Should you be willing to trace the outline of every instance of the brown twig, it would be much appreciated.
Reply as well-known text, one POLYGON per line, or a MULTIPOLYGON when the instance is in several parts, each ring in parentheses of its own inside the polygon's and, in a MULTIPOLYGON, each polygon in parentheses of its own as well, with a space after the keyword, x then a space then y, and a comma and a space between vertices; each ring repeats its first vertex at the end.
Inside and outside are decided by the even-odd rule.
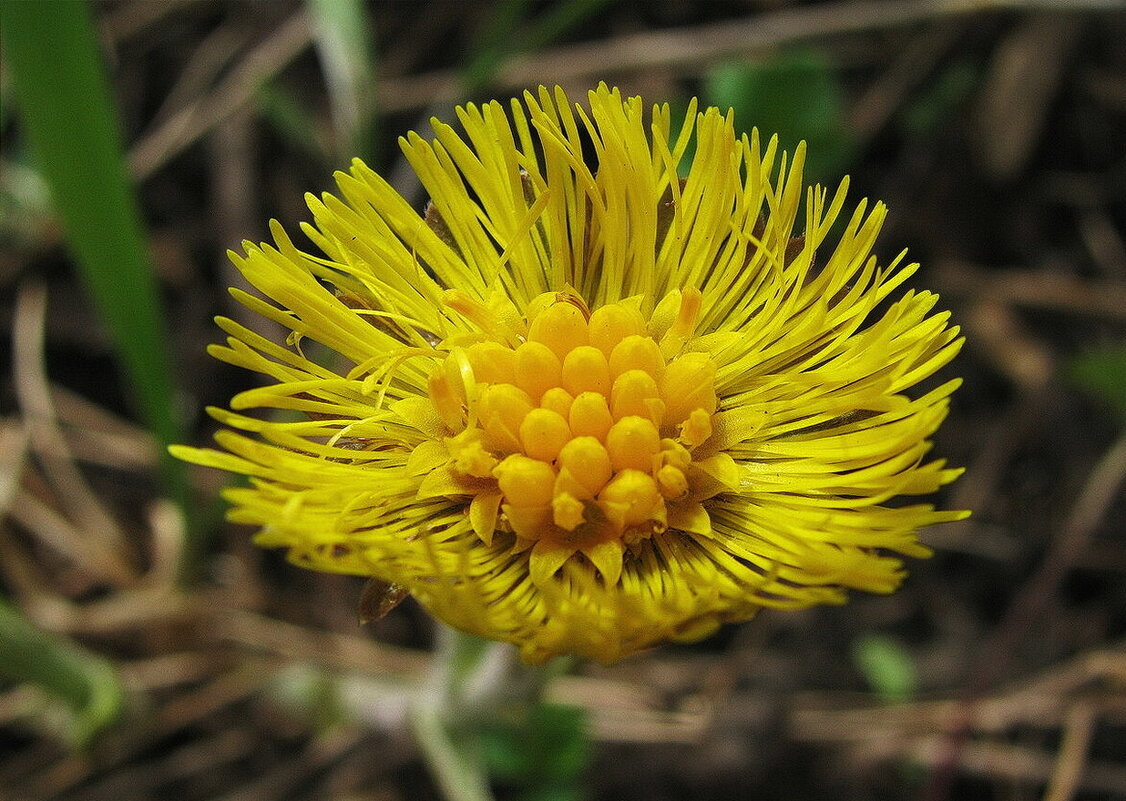
POLYGON ((929 801, 940 801, 948 797, 954 774, 978 709, 981 694, 1001 676, 1015 654, 1018 645, 1053 601, 1057 589, 1081 555, 1126 478, 1126 434, 1123 434, 1102 457, 1089 476, 1058 536, 1037 570, 1016 595, 1005 616, 985 648, 962 701, 944 740, 944 757, 938 760, 923 798, 929 801))
POLYGON ((1126 282, 1088 279, 1056 272, 1041 271, 1033 273, 1022 269, 986 270, 967 264, 947 262, 936 266, 935 282, 939 291, 972 296, 977 299, 990 299, 1003 304, 1048 309, 1089 316, 1105 317, 1114 320, 1126 320, 1126 282))
MULTIPOLYGON (((1050 780, 1053 770, 1053 756, 1051 752, 1018 746, 995 743, 968 743, 963 751, 962 767, 970 774, 1006 780, 1042 784, 1050 780)), ((1108 763, 1090 763, 1082 780, 1082 789, 1112 797, 1122 797, 1126 792, 1126 769, 1120 765, 1108 763)), ((937 767, 943 763, 943 747, 939 737, 914 744, 910 757, 915 763, 937 767)))
POLYGON ((166 94, 160 106, 153 115, 150 124, 160 125, 191 104, 193 100, 205 94, 208 88, 239 53, 250 46, 255 30, 252 26, 240 26, 224 24, 209 34, 194 48, 190 57, 178 73, 175 82, 166 94))
POLYGON ((247 55, 211 93, 185 106, 147 134, 131 148, 128 158, 130 170, 135 178, 141 179, 149 175, 225 119, 247 105, 261 85, 287 65, 310 45, 311 35, 307 19, 303 12, 297 12, 271 36, 247 55))
POLYGON ((1097 708, 1087 700, 1076 703, 1069 713, 1063 729, 1063 736, 1057 755, 1056 765, 1043 801, 1070 801, 1080 787, 1088 757, 1088 751, 1097 718, 1097 708))
MULTIPOLYGON (((68 562, 96 577, 123 586, 132 582, 135 576, 127 567, 123 558, 91 536, 80 526, 73 523, 31 492, 19 491, 10 512, 10 518, 20 524, 38 543, 62 557, 68 562)), ((44 606, 38 611, 39 623, 54 628, 43 617, 47 610, 44 606)))
MULTIPOLYGON (((1126 707, 1126 648, 1120 647, 1088 652, 1023 683, 979 699, 959 751, 959 768, 967 773, 1048 785, 1047 801, 1064 801, 1079 789, 1123 794, 1126 783, 1126 772, 1107 764, 1087 763, 1087 752, 1096 719, 1121 720, 1126 707), (1061 729, 1064 735, 1053 766, 1050 753, 1003 744, 994 740, 1018 728, 1061 729)), ((960 717, 965 702, 957 699, 840 708, 841 701, 831 695, 808 695, 799 699, 790 720, 791 734, 801 742, 843 745, 849 764, 864 766, 907 759, 938 771, 948 766, 950 751, 943 733, 950 721, 960 717)))
POLYGON ((93 402, 59 384, 52 384, 50 389, 59 421, 64 428, 73 456, 83 462, 129 471, 149 471, 155 467, 157 447, 150 432, 114 414, 93 402))
POLYGON ((1107 210, 1101 206, 1079 211, 1078 230, 1089 253, 1093 264, 1100 269, 1104 277, 1120 281, 1126 281, 1126 243, 1107 210))
POLYGON ((398 676, 408 681, 421 674, 429 663, 429 657, 421 652, 380 644, 360 637, 314 630, 240 609, 217 609, 211 625, 214 635, 254 649, 299 660, 310 660, 323 664, 359 670, 377 671, 382 674, 398 676))
MULTIPOLYGON (((576 84, 654 70, 693 70, 723 58, 747 54, 793 42, 871 30, 885 30, 960 15, 975 14, 995 9, 1049 6, 1024 0, 896 0, 889 2, 851 1, 787 8, 733 21, 682 27, 674 30, 646 31, 598 41, 566 45, 513 59, 499 70, 492 87, 499 89, 523 89, 542 83, 576 84)), ((385 76, 380 79, 378 107, 386 114, 429 106, 437 100, 455 100, 462 90, 461 75, 455 70, 441 70, 410 77, 385 76)), ((1096 0, 1055 4, 1062 10, 1111 10, 1112 4, 1096 0)))
POLYGON ((962 26, 953 24, 928 28, 913 38, 884 72, 853 105, 848 115, 850 129, 858 145, 862 147, 876 136, 888 123, 916 87, 924 81, 962 33, 962 26))
POLYGON ((0 420, 0 521, 5 518, 18 491, 27 453, 28 439, 26 427, 16 420, 0 420))
POLYGON ((111 10, 101 24, 101 30, 104 37, 117 42, 127 39, 154 25, 182 6, 197 2, 197 0, 163 0, 156 2, 149 0, 133 0, 132 2, 122 3, 111 10))
POLYGON ((1010 180, 1022 169, 1041 135, 1041 130, 1060 84, 1073 46, 1082 30, 1079 18, 1054 15, 1029 15, 1004 37, 995 50, 992 62, 978 93, 974 117, 977 130, 977 146, 974 150, 987 174, 995 180, 1010 180))
MULTIPOLYGON (((994 8, 1044 7, 1026 0, 931 0, 849 1, 775 11, 732 22, 715 23, 664 31, 648 31, 591 42, 571 44, 513 59, 499 70, 492 87, 504 90, 523 89, 542 83, 589 83, 594 80, 656 69, 690 70, 720 59, 793 42, 869 30, 884 30, 957 15, 975 14, 994 8)), ((137 142, 129 154, 130 170, 137 179, 148 176, 227 117, 249 104, 257 88, 302 53, 312 40, 306 16, 300 11, 253 51, 210 93, 187 105, 137 142)), ((459 99, 463 89, 462 74, 456 70, 439 70, 411 77, 380 76, 377 107, 385 114, 429 107, 435 103, 459 99)), ((1070 10, 1099 10, 1109 6, 1097 0, 1060 4, 1070 10)))
MULTIPOLYGON (((1126 701, 1126 643, 1118 647, 1082 653, 1064 664, 1046 671, 1030 679, 980 699, 970 726, 975 734, 998 735, 1022 725, 1044 728, 1062 728, 1077 704, 1095 701, 1091 690, 1105 685, 1108 689, 1098 699, 1106 711, 1126 701)), ((853 706, 855 695, 842 697, 830 694, 807 694, 798 698, 790 720, 791 731, 797 739, 807 742, 861 743, 879 741, 902 744, 914 737, 928 737, 943 730, 962 702, 958 699, 918 701, 909 703, 853 706)))
POLYGON ((997 371, 1011 380, 1025 396, 1034 397, 1041 394, 1056 371, 1055 361, 1049 349, 1030 331, 1021 322, 1010 306, 986 297, 972 304, 966 319, 967 330, 979 349, 987 354, 997 371))
POLYGON ((27 429, 30 445, 70 521, 81 521, 82 535, 72 534, 67 537, 73 552, 81 552, 91 560, 86 566, 99 575, 121 584, 128 584, 137 574, 124 557, 128 552, 123 531, 89 486, 75 464, 68 445, 59 427, 46 376, 44 345, 44 331, 46 311, 46 290, 39 284, 25 284, 18 295, 13 322, 14 375, 16 392, 27 429))

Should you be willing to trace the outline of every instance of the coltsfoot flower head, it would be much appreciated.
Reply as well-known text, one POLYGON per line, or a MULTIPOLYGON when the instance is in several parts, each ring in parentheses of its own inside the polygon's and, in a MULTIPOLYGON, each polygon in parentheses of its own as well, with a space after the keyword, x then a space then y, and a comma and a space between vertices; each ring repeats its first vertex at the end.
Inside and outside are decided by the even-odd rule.
POLYGON ((408 593, 450 626, 516 644, 529 662, 572 651, 607 662, 663 640, 696 639, 762 609, 843 602, 848 588, 890 593, 903 578, 900 556, 925 556, 916 529, 964 515, 890 500, 933 492, 961 472, 925 458, 957 380, 912 397, 906 392, 952 359, 962 342, 930 292, 896 292, 917 267, 898 258, 884 266, 870 253, 886 209, 860 202, 831 245, 827 233, 844 208, 846 183, 835 192, 801 186, 802 146, 791 159, 753 134, 737 138, 731 113, 693 107, 675 129, 668 105, 651 109, 602 85, 583 107, 543 88, 512 103, 458 108, 463 134, 435 120, 433 142, 412 133, 400 144, 431 199, 423 216, 359 160, 337 178, 340 194, 307 199, 316 223, 302 228, 323 255, 303 252, 273 223, 274 245, 247 243, 234 262, 263 298, 232 290, 242 303, 293 332, 284 348, 228 319, 218 321, 229 337, 212 355, 275 379, 210 413, 228 428, 215 436, 222 450, 175 448, 180 458, 251 476, 251 487, 227 489, 231 520, 260 526, 259 544, 284 547, 297 565, 370 577, 408 593), (248 409, 286 410, 294 415, 247 416, 248 409))

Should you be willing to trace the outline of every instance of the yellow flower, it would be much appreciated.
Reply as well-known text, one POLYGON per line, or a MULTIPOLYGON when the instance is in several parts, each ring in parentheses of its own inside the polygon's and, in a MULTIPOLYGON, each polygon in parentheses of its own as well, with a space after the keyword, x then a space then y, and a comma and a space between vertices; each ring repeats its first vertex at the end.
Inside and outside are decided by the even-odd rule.
POLYGON ((274 222, 275 244, 247 245, 233 261, 265 300, 232 289, 242 304, 293 331, 285 348, 228 319, 217 321, 230 336, 211 355, 274 379, 210 413, 228 428, 215 436, 223 451, 176 447, 179 458, 248 475, 251 486, 226 490, 232 521, 260 526, 259 545, 286 547, 293 562, 310 568, 363 575, 404 588, 435 616, 456 628, 516 644, 530 663, 572 651, 607 663, 660 641, 700 639, 724 622, 746 620, 763 607, 797 608, 844 601, 847 588, 890 593, 904 575, 897 555, 925 556, 915 530, 964 515, 923 505, 886 504, 897 496, 931 493, 961 472, 925 458, 957 380, 912 398, 904 393, 954 357, 962 342, 928 291, 891 296, 917 268, 899 258, 884 267, 870 254, 886 208, 860 202, 832 246, 825 239, 843 207, 847 181, 834 193, 801 186, 802 146, 789 163, 775 141, 735 135, 732 114, 693 106, 675 131, 667 104, 645 114, 642 102, 603 85, 589 94, 589 109, 545 89, 510 103, 457 109, 464 134, 434 120, 434 142, 412 133, 400 144, 432 201, 423 217, 360 160, 336 177, 341 196, 307 197, 316 223, 302 229, 324 256, 302 252, 274 222), (269 409, 263 419, 238 412, 269 409))

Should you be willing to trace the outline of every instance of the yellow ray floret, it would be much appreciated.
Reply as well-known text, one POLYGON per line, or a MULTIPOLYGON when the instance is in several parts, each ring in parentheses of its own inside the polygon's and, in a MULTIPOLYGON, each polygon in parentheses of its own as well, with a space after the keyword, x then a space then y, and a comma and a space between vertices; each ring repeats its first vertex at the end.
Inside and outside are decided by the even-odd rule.
POLYGON ((293 332, 283 347, 229 320, 218 321, 229 337, 212 355, 274 379, 211 412, 227 428, 216 436, 221 450, 174 447, 178 457, 252 477, 250 487, 227 490, 232 520, 260 527, 259 544, 287 548, 292 561, 309 568, 371 576, 408 592, 436 616, 457 628, 516 644, 528 662, 574 652, 608 662, 661 641, 702 638, 724 622, 748 619, 763 607, 797 608, 844 601, 847 588, 890 593, 903 578, 900 556, 926 556, 914 534, 924 526, 965 515, 891 501, 898 496, 930 494, 960 473, 926 457, 956 380, 914 397, 904 393, 951 361, 963 342, 927 291, 888 298, 917 268, 899 259, 881 266, 871 252, 886 210, 861 202, 833 244, 825 240, 844 206, 847 181, 835 192, 802 187, 803 146, 791 158, 753 134, 736 137, 732 115, 693 106, 675 131, 668 106, 651 109, 602 85, 576 106, 559 89, 457 110, 463 133, 435 120, 432 142, 410 133, 400 144, 431 199, 421 215, 360 160, 337 178, 340 194, 308 199, 315 221, 302 229, 322 255, 300 251, 276 223, 273 246, 248 244, 231 258, 261 296, 234 292, 247 307, 293 332))

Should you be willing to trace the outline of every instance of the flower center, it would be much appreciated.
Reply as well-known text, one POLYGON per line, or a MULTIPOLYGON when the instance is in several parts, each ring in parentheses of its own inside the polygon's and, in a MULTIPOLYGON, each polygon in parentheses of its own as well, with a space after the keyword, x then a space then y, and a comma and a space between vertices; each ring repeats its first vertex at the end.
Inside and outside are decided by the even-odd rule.
POLYGON ((677 353, 695 325, 699 294, 681 296, 680 314, 658 341, 640 311, 625 302, 604 305, 590 314, 581 300, 559 292, 538 297, 529 307, 526 336, 492 338, 453 348, 430 380, 430 396, 443 419, 458 434, 445 440, 453 473, 481 491, 500 494, 498 523, 525 540, 553 539, 589 543, 620 539, 628 546, 668 527, 670 507, 696 503, 716 491, 692 453, 710 437, 717 404, 714 361, 704 352, 677 353))

